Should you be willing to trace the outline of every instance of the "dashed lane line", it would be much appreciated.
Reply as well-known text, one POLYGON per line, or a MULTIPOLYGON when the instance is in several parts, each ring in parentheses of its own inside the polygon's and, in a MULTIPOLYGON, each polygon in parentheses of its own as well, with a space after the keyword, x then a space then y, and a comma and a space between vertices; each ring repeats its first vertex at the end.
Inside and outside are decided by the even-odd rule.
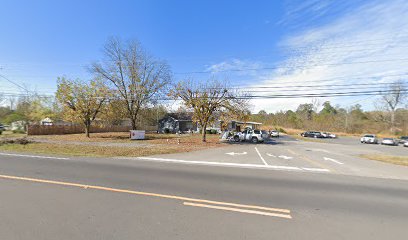
POLYGON ((205 208, 209 208, 227 211, 231 211, 236 212, 246 213, 260 215, 275 217, 285 218, 288 219, 292 219, 291 215, 287 214, 276 213, 270 212, 261 211, 255 210, 250 210, 246 209, 236 208, 221 206, 204 204, 187 202, 182 203, 187 206, 200 207, 205 208))
POLYGON ((291 211, 288 209, 277 208, 273 208, 261 206, 241 204, 228 202, 224 202, 211 200, 194 198, 172 195, 138 191, 123 189, 114 188, 94 185, 90 185, 78 183, 58 181, 45 179, 41 179, 25 177, 6 175, 0 175, 0 179, 14 180, 38 183, 80 188, 98 190, 117 193, 123 193, 142 196, 162 198, 163 199, 170 199, 182 201, 184 205, 191 206, 204 207, 230 211, 261 215, 285 218, 291 219, 292 217, 290 215, 291 211))

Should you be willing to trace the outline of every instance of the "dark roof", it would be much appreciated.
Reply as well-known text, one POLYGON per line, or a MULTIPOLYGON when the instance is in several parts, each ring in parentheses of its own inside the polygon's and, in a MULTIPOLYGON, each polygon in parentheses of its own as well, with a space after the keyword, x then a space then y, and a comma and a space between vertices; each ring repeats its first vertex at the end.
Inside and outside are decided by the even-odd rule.
POLYGON ((175 120, 182 121, 192 121, 192 119, 193 113, 187 112, 182 112, 178 113, 169 113, 163 118, 170 117, 171 117, 175 119, 175 120))

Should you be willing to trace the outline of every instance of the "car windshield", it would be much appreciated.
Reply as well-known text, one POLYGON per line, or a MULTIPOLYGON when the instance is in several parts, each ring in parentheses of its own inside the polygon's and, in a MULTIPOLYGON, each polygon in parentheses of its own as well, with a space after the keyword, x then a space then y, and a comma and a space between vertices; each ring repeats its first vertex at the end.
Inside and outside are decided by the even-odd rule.
POLYGON ((394 140, 391 138, 384 138, 384 140, 394 140))
POLYGON ((372 138, 375 136, 373 135, 366 135, 363 137, 367 137, 372 138))

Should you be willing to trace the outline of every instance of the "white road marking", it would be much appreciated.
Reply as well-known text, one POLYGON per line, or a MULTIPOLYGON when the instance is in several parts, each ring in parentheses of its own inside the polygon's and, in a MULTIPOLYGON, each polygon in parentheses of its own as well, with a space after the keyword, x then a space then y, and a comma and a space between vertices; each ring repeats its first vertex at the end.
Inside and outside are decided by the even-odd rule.
POLYGON ((277 157, 275 155, 268 153, 266 153, 266 155, 272 157, 277 157))
POLYGON ((292 157, 291 157, 283 155, 280 155, 277 157, 282 158, 287 160, 292 159, 294 158, 292 157))
POLYGON ((230 153, 225 153, 232 156, 239 155, 245 155, 248 153, 246 152, 238 153, 232 152, 228 152, 230 153))
POLYGON ((307 149, 305 150, 314 151, 320 152, 331 153, 327 150, 323 149, 318 149, 314 148, 312 149, 307 149))
POLYGON ((255 149, 260 158, 264 164, 264 165, 268 166, 268 164, 262 156, 256 146, 255 149))
POLYGON ((11 156, 23 157, 36 158, 54 159, 64 160, 68 160, 70 158, 56 157, 43 156, 35 155, 28 155, 16 154, 4 153, 0 153, 0 155, 11 156))
POLYGON ((330 172, 330 170, 321 168, 302 168, 303 170, 317 172, 330 172))
POLYGON ((270 212, 261 211, 255 210, 251 210, 238 208, 226 207, 222 206, 212 205, 197 203, 187 202, 183 202, 184 205, 189 206, 200 207, 205 208, 209 208, 221 210, 237 212, 244 213, 254 214, 267 216, 284 218, 288 219, 292 219, 291 215, 287 214, 276 213, 270 212))
POLYGON ((331 158, 325 157, 322 158, 327 161, 331 161, 338 164, 342 165, 345 164, 341 162, 331 158))
POLYGON ((138 160, 151 161, 162 162, 173 163, 193 165, 215 166, 230 167, 242 168, 253 169, 277 170, 288 171, 300 171, 298 172, 306 171, 310 171, 314 172, 318 171, 323 172, 331 172, 327 169, 311 168, 304 168, 287 166, 275 165, 270 165, 250 164, 228 163, 216 162, 200 161, 172 159, 159 158, 149 157, 139 157, 135 158, 127 157, 117 157, 117 159, 138 160))

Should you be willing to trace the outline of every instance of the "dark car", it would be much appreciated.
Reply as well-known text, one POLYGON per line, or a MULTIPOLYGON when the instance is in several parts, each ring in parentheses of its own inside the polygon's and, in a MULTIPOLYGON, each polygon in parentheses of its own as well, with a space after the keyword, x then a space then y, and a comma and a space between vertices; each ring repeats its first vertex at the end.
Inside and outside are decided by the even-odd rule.
POLYGON ((322 132, 312 131, 308 131, 303 133, 300 135, 304 137, 319 138, 324 138, 324 136, 320 133, 322 132))
POLYGON ((0 135, 4 130, 5 132, 5 128, 1 123, 0 125, 0 135))

